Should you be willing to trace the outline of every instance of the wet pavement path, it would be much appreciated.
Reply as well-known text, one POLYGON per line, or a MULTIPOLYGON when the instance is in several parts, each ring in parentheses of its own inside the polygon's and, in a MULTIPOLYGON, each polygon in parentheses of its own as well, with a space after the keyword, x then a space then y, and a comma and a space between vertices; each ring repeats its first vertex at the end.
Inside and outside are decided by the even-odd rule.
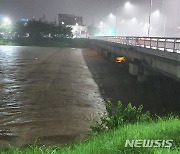
POLYGON ((104 102, 99 91, 99 89, 92 76, 82 54, 83 50, 81 49, 72 49, 68 48, 64 49, 54 48, 24 47, 18 47, 0 46, 0 146, 8 145, 9 144, 13 146, 22 146, 35 143, 48 145, 52 144, 67 143, 84 138, 89 132, 89 127, 98 116, 100 113, 104 112, 104 102))

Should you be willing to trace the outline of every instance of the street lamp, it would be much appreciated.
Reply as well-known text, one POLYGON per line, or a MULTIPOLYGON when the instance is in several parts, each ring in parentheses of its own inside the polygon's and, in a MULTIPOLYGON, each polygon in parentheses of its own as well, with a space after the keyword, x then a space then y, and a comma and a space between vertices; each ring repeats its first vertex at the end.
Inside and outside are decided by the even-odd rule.
POLYGON ((165 14, 164 19, 164 23, 163 30, 163 34, 164 38, 166 35, 166 19, 167 21, 166 17, 167 18, 165 14))
POLYGON ((160 12, 161 11, 157 10, 153 13, 155 15, 153 16, 159 17, 160 16, 160 12))
MULTIPOLYGON (((116 6, 116 15, 114 15, 111 13, 110 12, 109 18, 113 19, 114 17, 115 19, 115 36, 117 36, 117 27, 118 13, 118 8, 121 7, 123 7, 121 6, 116 6)), ((124 8, 128 10, 132 9, 132 4, 129 2, 127 2, 123 5, 124 8)), ((124 21, 123 23, 125 23, 124 21)))
POLYGON ((114 18, 114 16, 111 12, 109 16, 110 18, 114 18))
POLYGON ((129 10, 130 8, 131 10, 131 6, 130 2, 126 2, 125 4, 125 8, 129 10))
POLYGON ((152 5, 152 0, 150 0, 149 15, 149 19, 148 32, 148 38, 150 35, 150 31, 151 21, 151 17, 152 5))
POLYGON ((159 31, 160 26, 159 22, 161 18, 160 19, 161 15, 159 10, 155 10, 154 12, 151 12, 150 19, 151 17, 150 24, 149 25, 151 26, 148 26, 149 33, 148 38, 150 36, 150 32, 154 34, 153 35, 155 34, 152 32, 155 32, 151 30, 156 29, 152 27, 155 26, 159 31))
MULTIPOLYGON (((115 30, 115 37, 117 34, 117 27, 118 13, 118 8, 121 6, 117 6, 116 9, 116 17, 115 30)), ((126 10, 130 10, 132 7, 132 5, 129 1, 124 4, 124 7, 126 10)))
POLYGON ((104 33, 104 22, 102 20, 99 25, 100 29, 100 35, 103 35, 104 33))
POLYGON ((115 37, 116 35, 116 26, 117 18, 117 14, 115 15, 114 16, 111 12, 109 15, 109 19, 110 18, 113 25, 115 31, 113 32, 115 32, 114 35, 115 37))

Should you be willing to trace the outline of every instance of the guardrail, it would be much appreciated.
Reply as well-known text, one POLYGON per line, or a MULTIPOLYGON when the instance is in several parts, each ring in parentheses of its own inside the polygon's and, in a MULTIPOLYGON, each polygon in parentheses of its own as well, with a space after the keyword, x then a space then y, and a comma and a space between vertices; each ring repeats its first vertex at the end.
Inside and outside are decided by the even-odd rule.
POLYGON ((179 53, 180 53, 180 38, 172 38, 154 37, 134 37, 116 36, 102 36, 93 38, 94 39, 104 40, 106 41, 118 43, 127 45, 136 46, 147 48, 154 49, 158 49, 164 51, 179 53))

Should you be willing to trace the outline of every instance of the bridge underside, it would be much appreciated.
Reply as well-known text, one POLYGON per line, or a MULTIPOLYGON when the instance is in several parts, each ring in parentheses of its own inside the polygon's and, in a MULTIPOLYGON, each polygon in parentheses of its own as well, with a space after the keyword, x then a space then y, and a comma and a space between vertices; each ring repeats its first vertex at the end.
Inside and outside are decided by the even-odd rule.
POLYGON ((180 81, 180 54, 173 52, 169 52, 163 51, 156 49, 147 48, 122 44, 117 43, 113 42, 110 42, 102 40, 91 40, 91 45, 95 47, 98 51, 103 52, 107 55, 111 57, 111 59, 115 58, 118 56, 123 56, 127 58, 130 61, 129 66, 129 72, 133 75, 138 75, 139 80, 144 80, 144 78, 148 75, 153 75, 162 74, 166 76, 170 77, 176 80, 180 81))

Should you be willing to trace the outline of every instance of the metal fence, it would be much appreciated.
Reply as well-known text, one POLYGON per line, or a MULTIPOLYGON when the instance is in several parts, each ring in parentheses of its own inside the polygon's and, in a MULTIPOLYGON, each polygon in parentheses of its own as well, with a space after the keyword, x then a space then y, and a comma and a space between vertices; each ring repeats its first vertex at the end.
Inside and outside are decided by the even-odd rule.
POLYGON ((106 41, 118 43, 127 45, 143 47, 145 48, 158 49, 164 51, 179 53, 180 53, 180 38, 172 38, 154 37, 134 37, 116 36, 102 36, 98 37, 93 38, 95 39, 104 40, 106 41))

